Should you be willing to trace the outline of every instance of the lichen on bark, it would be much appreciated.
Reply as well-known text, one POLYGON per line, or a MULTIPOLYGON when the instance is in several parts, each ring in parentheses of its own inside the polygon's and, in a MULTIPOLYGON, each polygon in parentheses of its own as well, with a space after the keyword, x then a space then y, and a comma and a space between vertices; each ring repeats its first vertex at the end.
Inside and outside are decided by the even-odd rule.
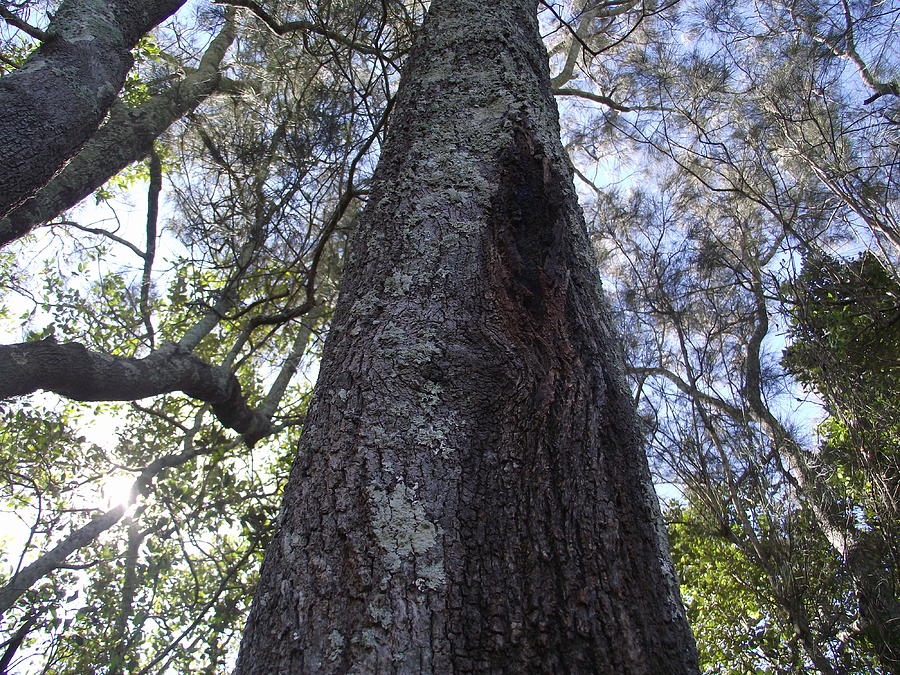
POLYGON ((664 573, 656 512, 648 502, 649 472, 635 432, 631 400, 622 383, 619 351, 600 295, 599 280, 562 143, 532 0, 435 0, 403 74, 367 208, 351 240, 338 303, 295 465, 286 488, 282 520, 266 558, 238 661, 237 674, 280 672, 523 672, 694 673, 697 659, 672 578, 664 573), (333 630, 348 640, 338 656, 327 647, 333 630))
MULTIPOLYGON (((424 561, 427 553, 436 547, 439 528, 428 519, 423 506, 418 500, 414 487, 408 487, 402 480, 398 481, 386 491, 378 485, 369 486, 369 497, 372 507, 372 526, 375 537, 384 552, 386 565, 389 571, 397 571, 403 562, 409 561, 421 568, 436 563, 424 561)), ((434 579, 427 579, 429 583, 434 583, 434 579)))

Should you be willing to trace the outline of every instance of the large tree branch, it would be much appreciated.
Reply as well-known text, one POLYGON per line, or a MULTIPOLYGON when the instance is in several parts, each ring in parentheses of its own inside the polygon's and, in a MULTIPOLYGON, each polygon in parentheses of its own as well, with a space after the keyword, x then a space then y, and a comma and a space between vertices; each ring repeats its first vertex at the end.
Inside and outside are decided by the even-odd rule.
POLYGON ((0 398, 24 395, 42 389, 76 400, 85 401, 128 401, 177 391, 181 391, 191 397, 210 404, 215 415, 224 425, 240 433, 249 446, 271 432, 270 419, 247 406, 236 377, 229 371, 209 365, 198 357, 168 342, 143 359, 119 358, 90 351, 79 343, 58 344, 45 341, 0 346, 0 398))
POLYGON ((313 332, 313 328, 318 321, 325 313, 325 305, 319 304, 314 306, 301 323, 301 328, 295 339, 290 352, 264 400, 259 409, 262 413, 271 418, 277 409, 291 380, 295 374, 301 360, 308 348, 313 332))
MULTIPOLYGON (((88 523, 70 534, 53 548, 16 574, 0 591, 0 614, 9 609, 29 588, 46 575, 63 566, 66 558, 77 550, 93 542, 98 536, 118 523, 124 514, 127 506, 116 507, 96 516, 88 523)), ((279 405, 312 335, 312 327, 324 312, 324 306, 316 305, 295 339, 292 350, 256 415, 267 425, 265 433, 260 433, 260 437, 272 433, 277 433, 291 423, 272 428, 269 420, 279 405)), ((200 455, 210 452, 215 448, 194 445, 192 441, 192 431, 166 417, 167 422, 181 428, 186 434, 185 448, 182 452, 163 455, 142 469, 132 485, 128 505, 134 504, 139 496, 147 494, 153 481, 166 470, 180 466, 200 455)), ((9 372, 4 361, 6 347, 0 347, 0 396, 7 396, 5 377, 9 372)), ((201 362, 198 358, 188 354, 188 357, 199 363, 200 369, 216 370, 201 362)), ((41 342, 27 344, 48 345, 66 348, 72 346, 41 342)), ((166 349, 181 351, 168 344, 153 354, 158 354, 166 349)), ((148 361, 149 357, 140 361, 129 359, 118 360, 142 364, 148 361)), ((80 345, 74 345, 79 350, 84 350, 80 345)))
POLYGON ((33 228, 75 205, 128 165, 143 158, 150 152, 153 143, 166 129, 217 91, 221 79, 220 68, 224 57, 235 36, 234 10, 227 10, 225 25, 211 42, 201 60, 198 68, 163 92, 136 106, 118 103, 111 108, 108 121, 88 140, 80 151, 65 168, 30 199, 0 220, 0 247, 26 234, 33 228))
POLYGON ((181 6, 183 0, 150 0, 143 2, 128 0, 110 0, 100 3, 87 0, 65 0, 45 32, 47 38, 20 68, 0 79, 0 190, 0 218, 30 197, 56 174, 96 130, 112 103, 133 63, 130 51, 139 38, 181 6))
MULTIPOLYGON (((132 638, 128 629, 128 622, 131 618, 134 608, 134 602, 138 587, 137 567, 141 545, 144 541, 146 533, 141 531, 133 518, 128 524, 128 541, 124 561, 124 577, 120 594, 119 609, 112 634, 113 638, 110 646, 112 654, 111 660, 119 664, 127 664, 132 638)), ((122 675, 125 670, 121 666, 110 670, 110 675, 122 675)))
POLYGON ((540 2, 543 6, 550 10, 557 20, 568 29, 568 37, 553 51, 566 51, 566 60, 561 72, 552 78, 551 87, 561 87, 574 78, 574 70, 577 64, 579 56, 584 52, 596 57, 603 49, 598 46, 593 48, 589 43, 597 40, 606 32, 602 30, 592 30, 592 24, 597 18, 610 19, 630 11, 638 4, 638 0, 608 0, 610 1, 593 3, 581 2, 580 7, 576 5, 581 13, 578 19, 578 26, 573 28, 571 24, 563 19, 552 4, 545 1, 540 2))
POLYGON ((25 639, 36 623, 36 613, 32 613, 20 626, 13 636, 7 640, 4 644, 6 648, 0 660, 0 673, 7 674, 9 666, 18 650, 21 646, 25 639))

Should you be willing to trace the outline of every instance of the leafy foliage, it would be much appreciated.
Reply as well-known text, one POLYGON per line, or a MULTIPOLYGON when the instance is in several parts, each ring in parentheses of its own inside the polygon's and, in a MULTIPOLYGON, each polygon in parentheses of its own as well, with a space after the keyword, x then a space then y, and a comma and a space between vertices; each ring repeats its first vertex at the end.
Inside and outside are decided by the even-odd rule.
POLYGON ((674 504, 664 513, 669 526, 670 551, 680 579, 688 616, 698 644, 701 668, 705 673, 741 673, 798 672, 802 657, 798 652, 795 638, 787 632, 762 570, 721 533, 711 532, 695 520, 699 514, 696 509, 674 504))
POLYGON ((784 356, 784 364, 798 380, 821 395, 832 417, 820 425, 826 445, 834 447, 846 459, 857 458, 862 466, 875 458, 895 464, 900 431, 900 283, 873 254, 865 253, 857 259, 845 262, 828 258, 808 258, 798 279, 786 289, 792 306, 791 344, 784 356))
POLYGON ((884 580, 895 597, 900 593, 900 481, 900 308, 900 283, 873 254, 865 253, 853 260, 843 261, 825 257, 807 259, 800 277, 786 289, 791 307, 791 344, 785 351, 784 362, 796 378, 820 395, 830 416, 819 424, 820 454, 834 470, 831 478, 835 489, 853 507, 852 516, 876 534, 889 574, 884 580))

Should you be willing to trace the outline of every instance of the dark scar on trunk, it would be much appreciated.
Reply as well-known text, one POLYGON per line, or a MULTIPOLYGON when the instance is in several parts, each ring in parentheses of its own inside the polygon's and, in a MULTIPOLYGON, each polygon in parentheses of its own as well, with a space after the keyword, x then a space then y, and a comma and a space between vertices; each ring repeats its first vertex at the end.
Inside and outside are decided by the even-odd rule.
POLYGON ((499 263, 499 272, 509 301, 523 309, 530 320, 540 325, 552 310, 548 305, 562 299, 560 284, 566 272, 559 266, 563 221, 563 195, 560 184, 561 177, 530 130, 520 122, 515 122, 512 141, 503 152, 498 165, 503 167, 500 177, 500 188, 495 196, 493 211, 494 237, 493 247, 499 263))

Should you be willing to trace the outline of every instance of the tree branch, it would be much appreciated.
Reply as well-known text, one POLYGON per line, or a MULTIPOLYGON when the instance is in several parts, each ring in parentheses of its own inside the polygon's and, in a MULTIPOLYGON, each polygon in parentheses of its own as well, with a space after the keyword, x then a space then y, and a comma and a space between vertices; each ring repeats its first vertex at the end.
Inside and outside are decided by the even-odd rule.
POLYGON ((0 5, 0 15, 9 25, 22 31, 32 37, 38 40, 43 41, 47 39, 47 33, 44 31, 28 23, 6 8, 0 5))
POLYGON ((663 377, 676 386, 681 392, 726 414, 737 421, 745 422, 750 416, 748 412, 717 397, 703 392, 683 379, 670 369, 659 366, 653 367, 628 367, 625 372, 630 375, 651 376, 663 377))
POLYGON ((150 294, 152 282, 152 270, 156 253, 157 237, 157 225, 159 206, 159 198, 162 187, 162 168, 161 159, 156 150, 152 148, 149 159, 149 174, 148 201, 146 225, 146 244, 140 292, 140 309, 143 322, 147 330, 147 334, 151 347, 155 347, 155 338, 150 309, 150 294))
POLYGON ((14 575, 10 581, 0 590, 0 615, 9 610, 22 594, 41 578, 59 566, 69 554, 93 541, 97 536, 117 523, 127 509, 123 504, 95 517, 88 523, 71 534, 53 549, 46 553, 14 575))
POLYGON ((557 96, 572 96, 587 99, 601 104, 620 112, 648 111, 667 112, 678 112, 677 110, 663 106, 627 106, 619 103, 604 95, 573 88, 558 87, 551 90, 551 93, 557 96))
POLYGON ((262 22, 273 33, 280 36, 293 32, 304 31, 310 31, 361 53, 377 56, 383 56, 382 52, 377 48, 350 40, 341 34, 306 20, 296 20, 283 23, 279 22, 261 6, 252 0, 213 0, 214 4, 225 5, 247 9, 262 22))
POLYGON ((4 675, 8 672, 8 668, 12 661, 16 653, 36 622, 36 614, 32 614, 19 628, 16 632, 5 644, 6 648, 2 657, 0 657, 0 672, 4 675))
POLYGON ((240 433, 249 447, 272 430, 269 418, 248 407, 236 378, 231 372, 208 364, 198 357, 168 342, 143 359, 121 358, 92 352, 80 343, 58 344, 45 340, 37 342, 0 346, 0 398, 25 395, 42 388, 73 400, 88 401, 128 401, 178 391, 196 399, 210 404, 215 415, 224 425, 240 433))
POLYGON ((176 11, 185 0, 146 0, 142 2, 127 0, 106 0, 99 12, 95 2, 84 0, 64 0, 46 30, 47 38, 18 69, 0 78, 0 160, 0 218, 31 197, 57 174, 95 132, 109 110, 134 61, 130 51, 141 36, 176 11))
POLYGON ((38 225, 51 219, 75 205, 128 165, 143 158, 151 151, 154 140, 172 124, 219 90, 221 63, 235 36, 234 10, 226 15, 226 23, 206 49, 198 68, 163 92, 134 107, 121 102, 112 105, 107 122, 96 131, 64 169, 28 200, 0 219, 0 247, 25 235, 38 225))

